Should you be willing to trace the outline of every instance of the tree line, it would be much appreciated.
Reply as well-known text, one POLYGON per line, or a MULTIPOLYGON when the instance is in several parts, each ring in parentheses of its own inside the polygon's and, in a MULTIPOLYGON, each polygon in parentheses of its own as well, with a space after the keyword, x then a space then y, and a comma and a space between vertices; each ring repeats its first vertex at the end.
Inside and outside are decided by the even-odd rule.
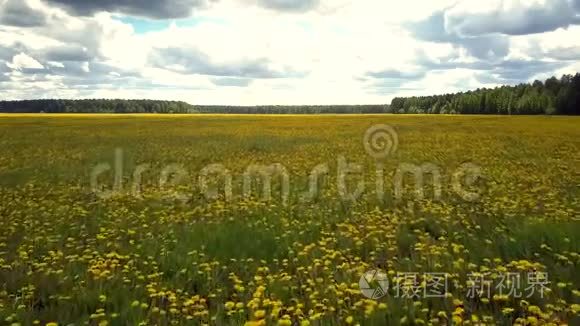
POLYGON ((200 113, 206 113, 240 114, 361 114, 384 113, 388 112, 388 105, 300 105, 292 106, 270 105, 265 105, 261 106, 196 106, 200 113))
POLYGON ((390 110, 393 113, 410 114, 414 113, 445 114, 521 114, 529 115, 544 114, 580 115, 580 73, 573 75, 565 75, 560 78, 552 77, 544 82, 537 80, 532 83, 526 83, 515 86, 504 86, 491 89, 484 88, 472 91, 432 96, 394 98, 391 103, 390 110))
POLYGON ((137 100, 103 99, 69 100, 55 99, 44 99, 40 100, 4 101, 0 101, 0 112, 9 113, 196 113, 198 112, 194 106, 185 102, 177 101, 137 100))
POLYGON ((192 105, 184 102, 174 101, 139 100, 100 99, 76 100, 45 99, 39 100, 0 101, 0 113, 119 113, 206 113, 229 114, 349 114, 382 113, 388 112, 388 105, 334 105, 318 106, 314 105, 292 106, 267 105, 261 106, 235 106, 213 105, 192 105))

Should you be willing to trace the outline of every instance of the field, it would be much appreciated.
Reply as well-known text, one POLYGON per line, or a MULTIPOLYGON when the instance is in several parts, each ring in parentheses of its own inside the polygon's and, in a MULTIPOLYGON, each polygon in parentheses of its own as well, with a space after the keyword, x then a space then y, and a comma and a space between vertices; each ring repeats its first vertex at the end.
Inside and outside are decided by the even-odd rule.
POLYGON ((580 325, 580 118, 565 117, 426 116, 420 115, 230 116, 208 115, 0 115, 0 324, 150 325, 205 324, 230 325, 460 325, 580 325), (365 147, 365 132, 375 125, 391 125, 390 141, 373 145, 391 145, 389 155, 374 158, 365 147), (401 168, 425 164, 431 173, 426 173, 424 193, 414 188, 414 179, 401 168), (255 178, 253 187, 245 187, 244 172, 273 173, 271 180, 255 178), (311 171, 327 171, 307 197, 311 171), (263 200, 259 189, 271 181, 271 200, 263 200), (231 175, 231 192, 223 188, 231 175), (210 199, 208 189, 219 190, 210 199))

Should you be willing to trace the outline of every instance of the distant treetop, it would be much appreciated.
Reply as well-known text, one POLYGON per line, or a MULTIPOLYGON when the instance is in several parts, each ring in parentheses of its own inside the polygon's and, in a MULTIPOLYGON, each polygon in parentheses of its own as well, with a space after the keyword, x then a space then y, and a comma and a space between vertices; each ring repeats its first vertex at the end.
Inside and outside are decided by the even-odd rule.
POLYGON ((515 86, 504 86, 491 89, 479 89, 472 91, 450 94, 416 97, 396 98, 392 100, 390 109, 394 113, 469 114, 552 114, 575 115, 580 114, 580 72, 575 75, 564 75, 559 79, 552 77, 543 82, 537 80, 530 84, 522 84, 515 86))

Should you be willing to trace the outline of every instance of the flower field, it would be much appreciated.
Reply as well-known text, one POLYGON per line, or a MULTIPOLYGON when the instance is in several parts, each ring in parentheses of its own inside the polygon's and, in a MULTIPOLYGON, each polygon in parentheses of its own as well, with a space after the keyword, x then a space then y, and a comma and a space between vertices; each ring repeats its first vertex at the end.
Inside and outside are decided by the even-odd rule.
POLYGON ((0 115, 0 324, 13 325, 507 325, 580 325, 580 119, 570 117, 532 117, 385 115, 264 116, 249 115, 0 115), (372 157, 365 148, 364 133, 374 125, 389 125, 396 133, 396 146, 384 157, 372 157), (427 164, 432 167, 420 196, 408 175, 396 182, 401 166, 427 164), (251 188, 244 183, 250 167, 275 166, 277 171, 269 182, 256 178, 251 188), (469 181, 457 174, 467 163, 479 172, 469 181), (273 190, 269 201, 259 196, 265 183, 273 190), (314 187, 312 174, 314 170, 323 172, 314 187), (367 285, 372 295, 362 293, 367 285))

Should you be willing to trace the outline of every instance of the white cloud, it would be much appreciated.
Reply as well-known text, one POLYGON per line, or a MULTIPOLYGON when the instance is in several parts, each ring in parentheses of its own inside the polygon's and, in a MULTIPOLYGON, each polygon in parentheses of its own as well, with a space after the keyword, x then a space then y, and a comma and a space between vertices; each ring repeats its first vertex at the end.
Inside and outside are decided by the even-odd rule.
POLYGON ((21 54, 16 55, 12 58, 12 62, 8 63, 7 62, 7 66, 15 70, 30 69, 44 69, 44 66, 41 64, 36 60, 28 55, 24 53, 19 53, 21 54))
POLYGON ((63 68, 65 67, 63 63, 60 62, 50 61, 46 63, 49 64, 47 65, 58 68, 63 68))
MULTIPOLYGON (((196 6, 188 20, 175 22, 168 27, 146 32, 121 20, 96 3, 72 8, 57 6, 63 0, 28 0, 21 6, 10 0, 11 7, 2 8, 6 0, 0 2, 0 11, 11 24, 0 22, 0 65, 12 68, 0 83, 3 94, 13 98, 48 97, 104 97, 177 99, 202 104, 287 104, 386 103, 394 96, 449 92, 490 85, 481 82, 487 80, 525 81, 529 78, 576 69, 580 51, 576 41, 580 36, 580 26, 575 26, 568 13, 554 25, 553 13, 561 13, 561 8, 571 8, 571 0, 490 1, 452 0, 361 1, 343 0, 298 1, 234 0, 210 1, 211 5, 196 6), (33 10, 35 20, 29 23, 5 14, 33 10), (423 34, 409 28, 410 24, 422 22, 423 34), (440 21, 428 18, 439 13, 440 21), (490 78, 479 78, 486 73, 490 78)), ((162 16, 182 17, 170 9, 156 13, 148 11, 141 16, 155 17, 162 16)), ((164 0, 162 8, 167 9, 172 0, 164 0)), ((142 10, 131 7, 130 14, 142 10)))

